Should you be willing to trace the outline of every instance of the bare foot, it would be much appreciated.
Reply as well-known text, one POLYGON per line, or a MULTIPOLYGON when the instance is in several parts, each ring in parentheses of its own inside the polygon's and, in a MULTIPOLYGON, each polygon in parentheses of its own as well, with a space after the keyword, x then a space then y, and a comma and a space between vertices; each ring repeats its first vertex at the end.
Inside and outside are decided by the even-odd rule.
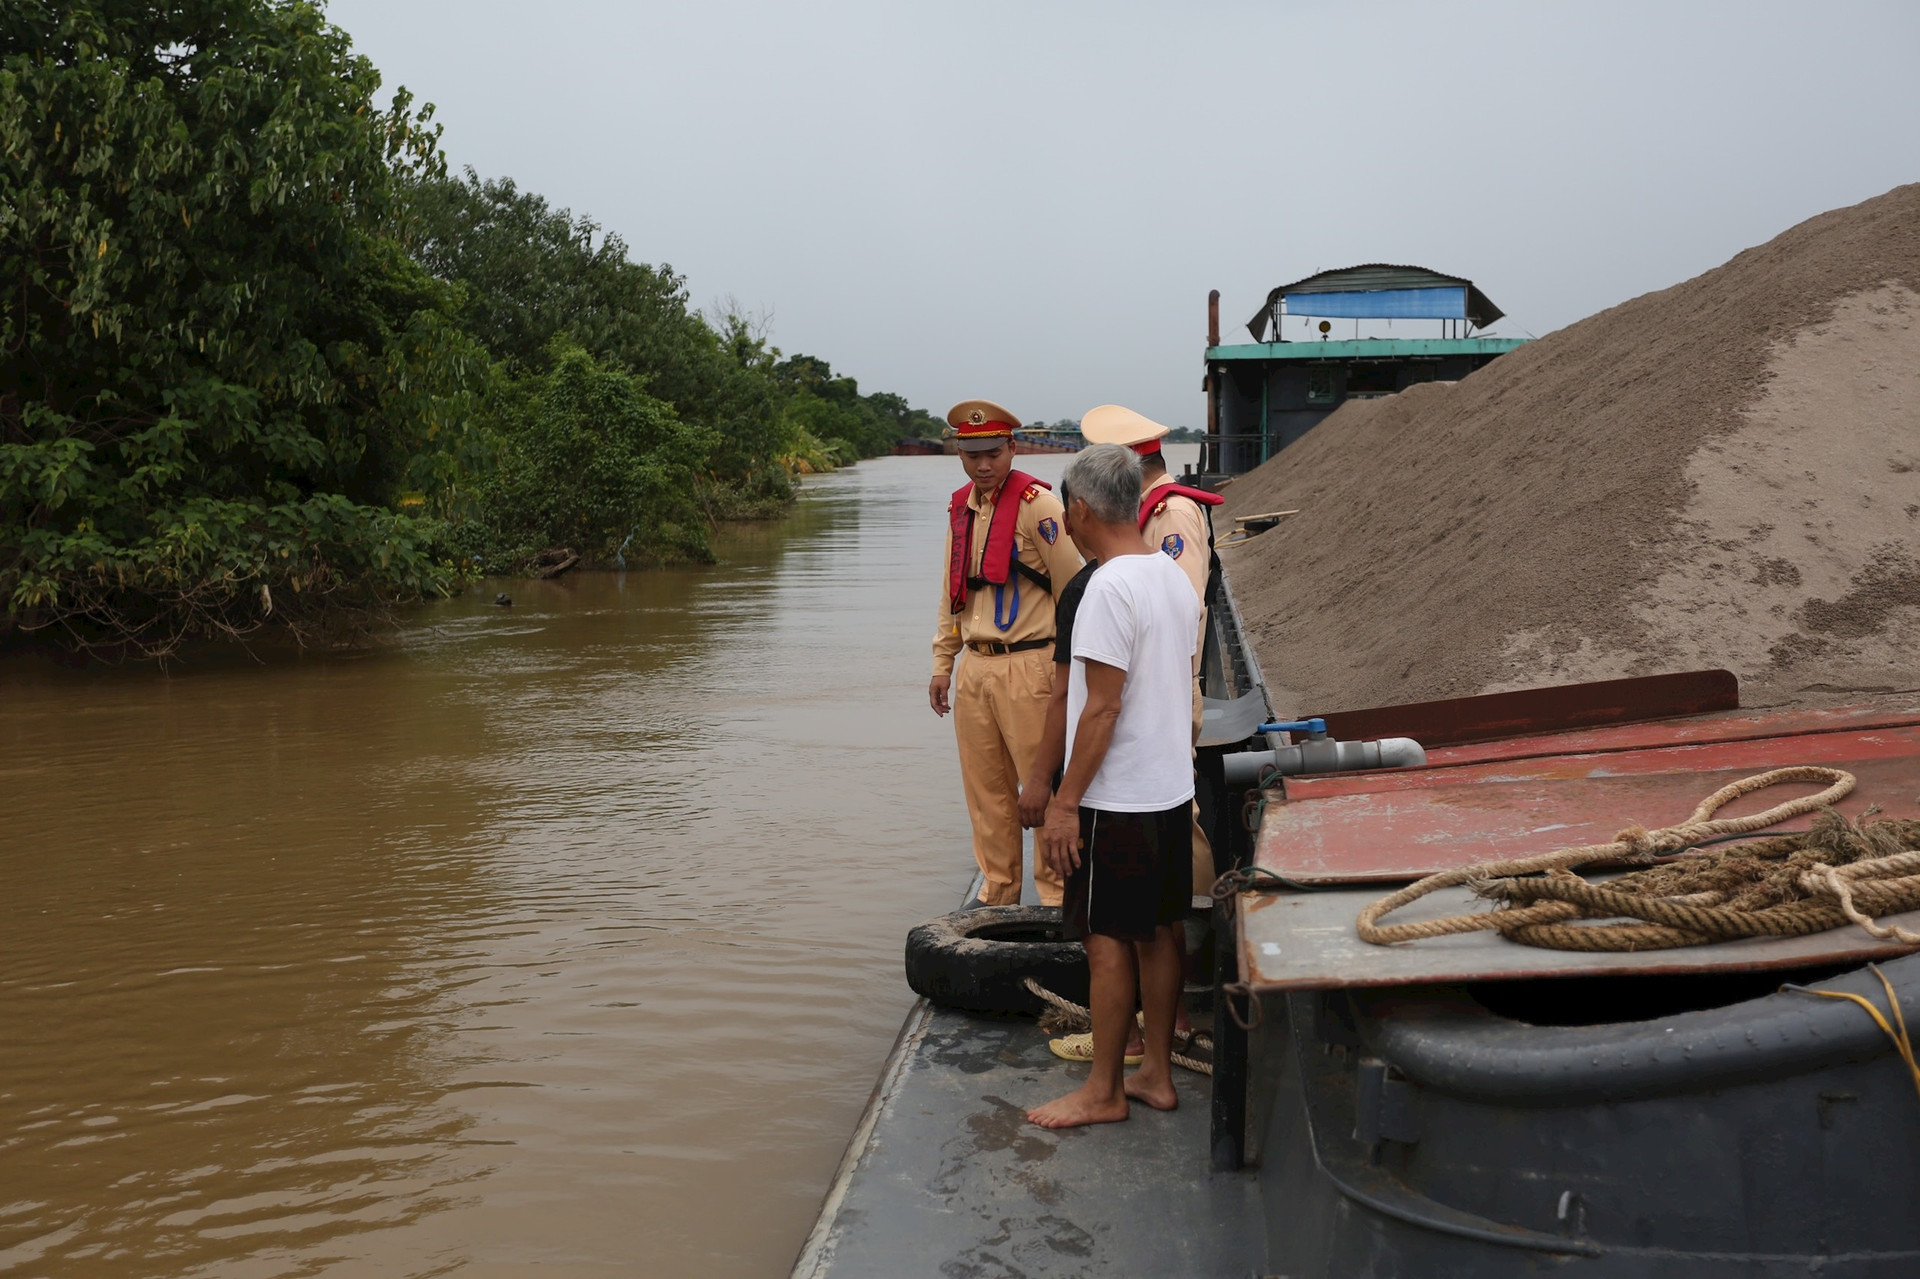
POLYGON ((1145 1047, 1143 1038, 1137 1032, 1128 1039, 1124 1051, 1124 1055, 1129 1058, 1136 1058, 1144 1055, 1145 1047))
POLYGON ((1153 1079, 1141 1071, 1125 1077, 1123 1088, 1126 1096, 1144 1103, 1157 1110, 1172 1111, 1178 1108, 1178 1094, 1170 1078, 1164 1077, 1153 1079))
POLYGON ((1092 1124, 1123 1121, 1128 1118, 1129 1106, 1125 1095, 1109 1097, 1092 1092, 1086 1086, 1074 1092, 1029 1111, 1027 1117, 1029 1121, 1047 1129, 1061 1129, 1092 1124))

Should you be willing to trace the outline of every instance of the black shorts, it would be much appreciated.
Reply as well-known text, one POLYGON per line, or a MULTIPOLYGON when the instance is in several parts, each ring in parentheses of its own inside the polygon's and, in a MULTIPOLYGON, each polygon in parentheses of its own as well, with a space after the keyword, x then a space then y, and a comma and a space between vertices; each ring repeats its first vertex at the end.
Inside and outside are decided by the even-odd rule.
POLYGON ((1080 808, 1081 862, 1066 881, 1063 908, 1064 934, 1075 941, 1093 933, 1129 941, 1151 941, 1158 927, 1178 922, 1190 912, 1192 889, 1191 802, 1186 800, 1175 807, 1159 812, 1120 812, 1080 808))

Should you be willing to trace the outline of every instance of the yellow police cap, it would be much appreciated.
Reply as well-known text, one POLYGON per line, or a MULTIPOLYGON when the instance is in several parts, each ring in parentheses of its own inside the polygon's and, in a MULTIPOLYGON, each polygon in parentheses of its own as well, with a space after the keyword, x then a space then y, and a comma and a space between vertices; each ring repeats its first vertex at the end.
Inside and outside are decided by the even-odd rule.
POLYGON ((1081 433, 1088 442, 1118 444, 1149 454, 1158 451, 1160 441, 1171 429, 1121 405, 1107 404, 1088 410, 1081 419, 1081 433))
POLYGON ((961 449, 971 451, 992 449, 1011 438, 1013 432, 1021 427, 1021 421, 1003 406, 988 400, 976 399, 958 402, 947 412, 947 420, 961 449))

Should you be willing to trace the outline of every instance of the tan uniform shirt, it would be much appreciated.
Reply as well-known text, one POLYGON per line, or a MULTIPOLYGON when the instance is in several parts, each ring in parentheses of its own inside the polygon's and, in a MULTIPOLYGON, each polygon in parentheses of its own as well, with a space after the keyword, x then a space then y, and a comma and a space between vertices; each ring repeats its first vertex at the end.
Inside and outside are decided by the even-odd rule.
MULTIPOLYGON (((1170 556, 1186 574, 1200 601, 1204 617, 1210 562, 1207 517, 1200 504, 1190 498, 1170 493, 1158 502, 1143 529, 1143 535, 1148 544, 1170 556)), ((1178 482, 1171 476, 1166 476, 1147 489, 1143 501, 1148 500, 1156 489, 1178 482)))
MULTIPOLYGON (((1201 605, 1201 627, 1193 661, 1194 672, 1198 675, 1205 643, 1207 619, 1207 592, 1211 555, 1208 539, 1207 515, 1199 503, 1182 495, 1168 494, 1156 503, 1142 532, 1147 543, 1172 558, 1188 577, 1201 605)), ((1143 501, 1148 500, 1157 488, 1177 482, 1169 475, 1157 481, 1146 490, 1143 501)))
POLYGON ((1015 539, 1015 558, 1051 578, 1051 595, 1014 569, 1007 584, 997 591, 992 585, 969 589, 964 609, 957 615, 950 610, 947 576, 951 553, 952 528, 943 542, 936 632, 933 641, 933 676, 950 675, 962 644, 975 641, 1017 642, 1052 638, 1055 632, 1055 601, 1085 561, 1064 531, 1063 506, 1050 490, 1035 487, 1030 499, 1004 485, 994 499, 982 500, 977 490, 968 493, 968 506, 974 511, 973 540, 967 560, 967 576, 978 577, 996 500, 1020 502, 1015 539), (1000 597, 1002 617, 1010 610, 1014 591, 1018 590, 1018 613, 1010 629, 1002 631, 995 623, 996 594, 1000 597))

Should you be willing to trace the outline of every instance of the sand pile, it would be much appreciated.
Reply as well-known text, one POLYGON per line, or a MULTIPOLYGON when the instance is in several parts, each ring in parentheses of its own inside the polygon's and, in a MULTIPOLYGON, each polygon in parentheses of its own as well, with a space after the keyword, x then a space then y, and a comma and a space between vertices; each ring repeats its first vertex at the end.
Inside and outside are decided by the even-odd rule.
POLYGON ((1280 711, 1306 713, 1718 665, 1736 672, 1746 705, 1831 703, 1920 686, 1920 183, 1810 220, 1699 278, 1622 304, 1513 352, 1458 384, 1426 384, 1385 400, 1351 402, 1282 454, 1227 488, 1227 516, 1296 507, 1304 513, 1222 557, 1280 711))

